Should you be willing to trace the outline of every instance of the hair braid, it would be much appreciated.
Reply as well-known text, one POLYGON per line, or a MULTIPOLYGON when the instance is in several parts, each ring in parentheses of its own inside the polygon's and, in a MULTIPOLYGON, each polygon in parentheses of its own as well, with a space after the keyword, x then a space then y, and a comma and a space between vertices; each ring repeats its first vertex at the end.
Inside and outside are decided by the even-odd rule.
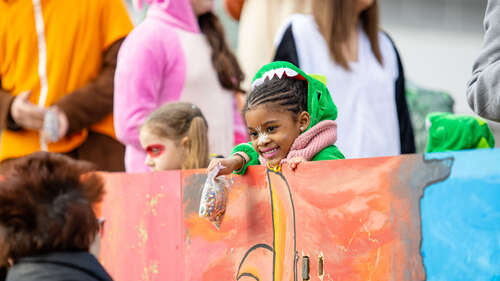
POLYGON ((281 79, 275 78, 270 80, 266 80, 263 84, 255 88, 249 95, 243 111, 245 112, 258 106, 263 105, 268 105, 278 107, 297 114, 303 111, 307 111, 307 81, 286 77, 281 79))
POLYGON ((201 31, 205 36, 212 50, 212 57, 211 57, 213 66, 216 71, 220 83, 224 89, 235 91, 244 92, 240 85, 244 78, 244 75, 235 56, 229 47, 226 40, 223 27, 215 14, 211 12, 209 12, 198 17, 198 21, 201 31))

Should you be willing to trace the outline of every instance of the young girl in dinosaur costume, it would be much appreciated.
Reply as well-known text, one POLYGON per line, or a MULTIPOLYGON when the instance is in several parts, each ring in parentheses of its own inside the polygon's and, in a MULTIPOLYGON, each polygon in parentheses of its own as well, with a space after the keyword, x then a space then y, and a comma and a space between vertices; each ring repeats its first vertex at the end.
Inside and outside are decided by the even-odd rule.
POLYGON ((251 142, 238 145, 234 149, 231 157, 224 159, 214 159, 210 164, 208 170, 212 170, 219 162, 225 167, 219 174, 227 174, 233 172, 237 174, 244 174, 248 166, 264 164, 271 168, 276 169, 287 162, 293 170, 299 162, 306 161, 313 161, 343 159, 343 155, 334 144, 337 139, 337 125, 334 121, 337 117, 337 110, 328 90, 324 84, 288 62, 275 62, 264 66, 255 76, 252 83, 252 90, 248 97, 243 112, 251 142))

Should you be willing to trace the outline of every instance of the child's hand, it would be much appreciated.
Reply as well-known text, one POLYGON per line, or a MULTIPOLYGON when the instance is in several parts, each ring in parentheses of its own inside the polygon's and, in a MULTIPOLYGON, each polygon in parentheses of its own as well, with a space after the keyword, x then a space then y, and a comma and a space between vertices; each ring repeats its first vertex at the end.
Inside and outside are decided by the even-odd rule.
POLYGON ((209 165, 207 169, 207 174, 211 171, 216 167, 218 163, 221 163, 224 168, 220 170, 218 174, 216 176, 229 174, 236 170, 240 169, 243 165, 243 160, 241 157, 237 156, 231 156, 231 157, 220 159, 222 158, 217 158, 212 160, 209 165))
POLYGON ((306 159, 302 157, 294 157, 288 161, 289 168, 293 170, 295 170, 300 163, 305 162, 306 162, 306 159))

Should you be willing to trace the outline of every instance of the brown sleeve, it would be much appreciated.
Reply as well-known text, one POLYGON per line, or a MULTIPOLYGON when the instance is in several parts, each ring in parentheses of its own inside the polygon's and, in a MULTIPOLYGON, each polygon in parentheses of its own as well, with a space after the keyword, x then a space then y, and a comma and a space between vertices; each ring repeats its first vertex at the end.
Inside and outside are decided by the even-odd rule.
POLYGON ((73 133, 89 127, 102 119, 112 113, 113 109, 114 74, 115 72, 118 52, 124 39, 120 39, 113 43, 104 53, 102 69, 97 77, 92 81, 83 87, 63 97, 55 105, 65 113, 69 122, 69 133, 73 133))
POLYGON ((15 97, 3 89, 1 87, 1 79, 0 81, 0 129, 6 129, 13 130, 18 131, 16 130, 21 130, 21 127, 16 124, 12 118, 10 111, 11 105, 15 97))

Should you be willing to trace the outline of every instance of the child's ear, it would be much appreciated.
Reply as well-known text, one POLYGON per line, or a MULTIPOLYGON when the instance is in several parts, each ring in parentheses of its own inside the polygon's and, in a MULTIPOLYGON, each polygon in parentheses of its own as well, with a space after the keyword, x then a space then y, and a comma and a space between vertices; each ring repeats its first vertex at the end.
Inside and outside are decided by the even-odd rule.
POLYGON ((181 145, 182 145, 184 149, 189 149, 190 145, 190 141, 188 137, 186 136, 182 138, 181 141, 181 145))
POLYGON ((299 129, 302 133, 303 132, 309 127, 311 120, 310 115, 308 112, 304 111, 300 113, 297 119, 298 121, 299 129))

